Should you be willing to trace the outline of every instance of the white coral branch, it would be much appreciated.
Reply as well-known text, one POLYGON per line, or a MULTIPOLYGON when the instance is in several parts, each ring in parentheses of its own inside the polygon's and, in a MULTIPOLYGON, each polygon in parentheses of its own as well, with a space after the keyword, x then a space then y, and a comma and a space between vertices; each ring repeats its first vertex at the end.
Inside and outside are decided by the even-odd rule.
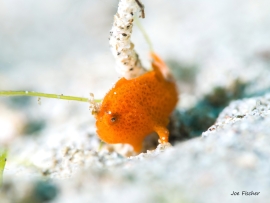
POLYGON ((109 41, 111 48, 113 54, 116 60, 116 69, 121 75, 127 79, 135 78, 141 75, 147 71, 143 68, 137 53, 136 53, 134 49, 134 45, 130 40, 132 32, 134 17, 137 13, 140 13, 140 17, 144 17, 144 13, 143 6, 138 0, 120 0, 118 7, 118 10, 114 17, 114 21, 113 26, 110 32, 110 36, 109 41))

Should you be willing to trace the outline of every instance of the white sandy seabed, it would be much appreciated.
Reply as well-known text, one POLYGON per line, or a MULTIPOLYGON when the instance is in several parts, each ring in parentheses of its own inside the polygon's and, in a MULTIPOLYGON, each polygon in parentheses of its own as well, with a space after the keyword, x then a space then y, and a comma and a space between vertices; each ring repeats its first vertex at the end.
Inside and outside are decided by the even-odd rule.
MULTIPOLYGON (((107 146, 99 150, 99 141, 95 134, 95 121, 90 115, 87 104, 41 99, 41 104, 35 99, 10 100, 1 98, 0 115, 2 134, 6 133, 5 139, 0 135, 1 142, 12 141, 0 196, 0 203, 31 203, 48 202, 52 203, 117 202, 161 202, 188 202, 208 203, 225 202, 269 202, 270 194, 270 130, 270 97, 269 93, 270 81, 269 51, 270 47, 270 6, 269 1, 260 0, 256 1, 228 0, 221 2, 211 0, 183 1, 157 1, 145 2, 146 13, 145 26, 155 45, 155 50, 165 59, 174 59, 180 63, 198 67, 195 79, 191 88, 181 89, 181 101, 178 108, 195 101, 218 85, 227 86, 237 78, 252 85, 246 90, 247 95, 258 95, 231 102, 220 114, 215 124, 199 137, 172 146, 159 146, 156 150, 128 158, 122 155, 129 152, 129 147, 118 146, 120 150, 107 146), (24 131, 28 122, 43 125, 42 129, 31 136, 12 136, 24 131), (240 195, 230 195, 234 192, 240 195)), ((113 15, 116 10, 117 2, 97 1, 72 3, 73 1, 54 1, 38 4, 30 0, 22 4, 15 0, 0 4, 0 38, 4 39, 0 49, 0 87, 7 90, 16 89, 35 90, 44 92, 86 96, 93 90, 97 98, 101 98, 118 78, 112 66, 114 62, 108 47, 108 37, 113 15), (99 19, 100 13, 105 14, 99 19)), ((147 47, 139 32, 135 30, 134 41, 143 61, 147 61, 147 47)))

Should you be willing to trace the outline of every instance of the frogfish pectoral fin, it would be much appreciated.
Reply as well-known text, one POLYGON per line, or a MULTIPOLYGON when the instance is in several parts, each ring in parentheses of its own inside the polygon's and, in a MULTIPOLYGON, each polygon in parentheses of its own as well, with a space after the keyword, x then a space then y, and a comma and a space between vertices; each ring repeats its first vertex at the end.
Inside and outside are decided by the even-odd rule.
POLYGON ((167 128, 163 126, 156 126, 155 125, 154 130, 158 135, 160 139, 161 144, 166 143, 168 143, 169 132, 167 128))

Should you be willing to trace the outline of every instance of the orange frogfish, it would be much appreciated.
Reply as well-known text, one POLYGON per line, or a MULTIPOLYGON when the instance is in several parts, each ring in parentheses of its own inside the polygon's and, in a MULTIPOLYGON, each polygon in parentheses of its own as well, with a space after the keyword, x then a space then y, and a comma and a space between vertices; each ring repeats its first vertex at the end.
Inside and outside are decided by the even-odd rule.
POLYGON ((167 127, 169 121, 169 117, 176 105, 178 100, 178 94, 175 82, 170 74, 169 70, 165 63, 155 54, 151 53, 153 60, 152 64, 153 70, 146 73, 136 78, 128 80, 122 77, 107 94, 103 100, 99 110, 96 115, 96 121, 97 133, 101 139, 105 142, 113 144, 120 143, 126 143, 132 145, 135 152, 140 152, 142 148, 142 144, 145 137, 154 131, 158 134, 161 143, 167 143, 169 134, 167 127))

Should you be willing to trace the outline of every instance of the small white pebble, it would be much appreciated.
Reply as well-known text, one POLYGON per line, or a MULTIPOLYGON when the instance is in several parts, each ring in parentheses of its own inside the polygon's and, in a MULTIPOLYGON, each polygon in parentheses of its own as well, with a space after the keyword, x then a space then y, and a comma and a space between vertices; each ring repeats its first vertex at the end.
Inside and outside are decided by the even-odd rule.
POLYGON ((251 169, 255 168, 257 160, 257 158, 254 154, 250 153, 246 153, 248 154, 245 154, 241 156, 237 159, 237 164, 242 167, 245 168, 247 168, 251 169))

